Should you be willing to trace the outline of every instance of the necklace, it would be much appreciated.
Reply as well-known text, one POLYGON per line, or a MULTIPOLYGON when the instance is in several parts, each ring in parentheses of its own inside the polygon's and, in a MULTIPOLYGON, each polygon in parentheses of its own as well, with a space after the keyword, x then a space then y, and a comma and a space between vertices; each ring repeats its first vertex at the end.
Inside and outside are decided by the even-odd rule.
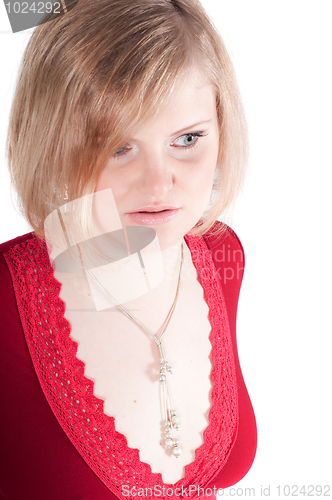
POLYGON ((159 331, 155 335, 116 300, 103 286, 87 268, 85 271, 100 288, 124 314, 144 331, 152 340, 156 342, 158 348, 160 361, 160 369, 157 377, 161 385, 161 395, 164 426, 164 445, 166 449, 171 449, 171 453, 177 458, 183 453, 178 440, 175 436, 175 432, 179 429, 179 418, 176 411, 173 406, 167 376, 168 374, 172 374, 172 368, 167 360, 166 360, 162 343, 163 336, 167 328, 173 314, 178 298, 180 288, 183 263, 183 242, 181 245, 181 261, 178 281, 176 293, 173 303, 165 320, 159 331))

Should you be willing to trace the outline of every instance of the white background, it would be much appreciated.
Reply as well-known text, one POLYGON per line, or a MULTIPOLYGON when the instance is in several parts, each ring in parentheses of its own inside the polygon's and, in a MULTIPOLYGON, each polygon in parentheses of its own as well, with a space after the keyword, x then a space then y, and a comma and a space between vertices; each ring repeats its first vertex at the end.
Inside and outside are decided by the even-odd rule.
MULTIPOLYGON (((331 0, 308 1, 304 0, 202 0, 205 6, 225 41, 236 69, 249 127, 251 151, 246 186, 237 206, 232 223, 244 246, 246 253, 246 271, 240 298, 238 317, 238 344, 242 368, 256 414, 259 438, 256 459, 249 473, 236 487, 240 488, 235 496, 249 496, 244 488, 255 488, 255 497, 261 497, 261 489, 270 486, 270 496, 278 497, 277 485, 281 485, 281 498, 289 496, 283 485, 322 485, 331 484, 331 355, 331 203, 332 137, 331 0)), ((0 62, 1 66, 0 95, 0 243, 30 230, 11 207, 8 177, 5 172, 4 145, 10 103, 18 64, 31 31, 11 35, 4 5, 0 2, 0 62)), ((236 491, 225 490, 228 496, 236 491)))

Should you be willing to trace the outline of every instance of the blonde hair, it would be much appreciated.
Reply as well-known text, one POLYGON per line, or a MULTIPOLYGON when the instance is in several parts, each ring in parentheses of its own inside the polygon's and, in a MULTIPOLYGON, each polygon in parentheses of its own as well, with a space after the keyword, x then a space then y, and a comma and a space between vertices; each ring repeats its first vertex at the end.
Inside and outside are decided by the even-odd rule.
POLYGON ((131 129, 146 117, 157 112, 163 102, 170 96, 176 82, 194 65, 204 70, 216 92, 216 102, 220 131, 220 148, 214 187, 215 201, 191 234, 202 234, 210 228, 218 216, 233 203, 242 184, 247 157, 247 135, 245 119, 232 64, 221 39, 198 0, 80 0, 76 6, 65 14, 36 28, 31 37, 23 57, 11 111, 7 141, 7 155, 12 182, 18 195, 22 212, 40 237, 44 237, 43 222, 51 212, 65 203, 93 192, 98 178, 108 158, 127 141, 131 129))

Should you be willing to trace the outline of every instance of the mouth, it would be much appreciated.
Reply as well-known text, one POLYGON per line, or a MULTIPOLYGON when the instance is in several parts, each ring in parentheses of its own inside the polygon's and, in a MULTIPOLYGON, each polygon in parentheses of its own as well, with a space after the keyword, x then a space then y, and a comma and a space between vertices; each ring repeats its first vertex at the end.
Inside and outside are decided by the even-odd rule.
POLYGON ((137 213, 159 213, 168 211, 170 209, 165 209, 163 210, 152 210, 140 211, 137 213))
POLYGON ((156 213, 165 212, 171 210, 178 210, 179 208, 180 207, 161 205, 151 205, 147 206, 144 206, 139 208, 139 209, 132 212, 129 213, 156 213))
POLYGON ((138 224, 152 226, 166 223, 172 220, 177 215, 180 210, 180 207, 170 206, 160 206, 153 205, 149 206, 140 207, 139 209, 132 212, 128 213, 129 217, 138 224))

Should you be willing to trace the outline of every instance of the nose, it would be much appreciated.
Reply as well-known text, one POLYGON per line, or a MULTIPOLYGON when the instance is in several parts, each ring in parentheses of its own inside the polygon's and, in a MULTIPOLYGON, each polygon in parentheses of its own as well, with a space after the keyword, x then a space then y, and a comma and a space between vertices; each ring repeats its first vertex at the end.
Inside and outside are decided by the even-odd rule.
POLYGON ((142 159, 143 166, 140 170, 141 173, 138 184, 138 189, 142 194, 152 196, 155 198, 162 198, 173 188, 173 175, 169 159, 168 159, 161 153, 157 154, 144 155, 142 159))

